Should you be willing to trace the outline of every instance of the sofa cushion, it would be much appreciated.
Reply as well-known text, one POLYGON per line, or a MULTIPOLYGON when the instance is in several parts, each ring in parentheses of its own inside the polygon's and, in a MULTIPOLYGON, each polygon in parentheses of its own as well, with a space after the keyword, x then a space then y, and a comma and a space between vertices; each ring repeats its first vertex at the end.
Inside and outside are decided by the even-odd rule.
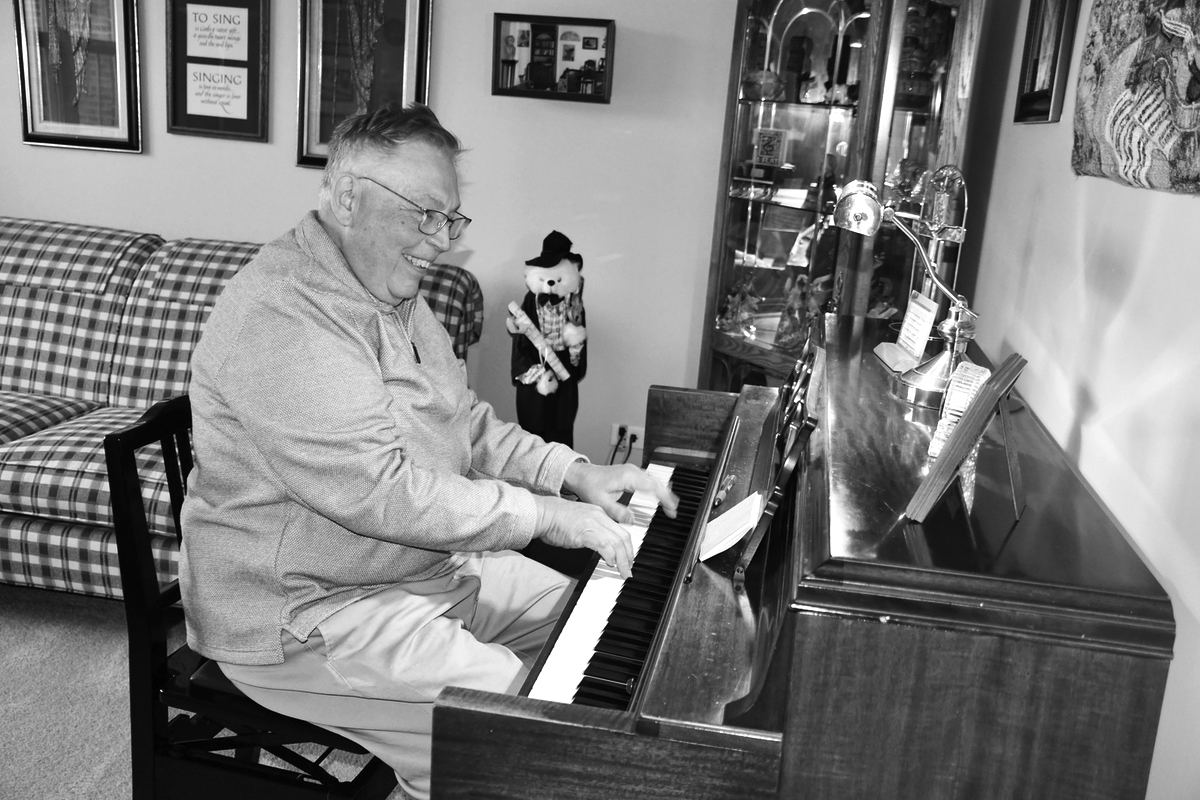
MULTIPOLYGON (((109 527, 113 525, 103 439, 106 434, 133 424, 143 413, 143 409, 110 407, 99 409, 14 441, 0 446, 0 512, 109 527)), ((148 525, 152 532, 167 535, 174 534, 174 524, 159 449, 156 445, 142 449, 138 456, 147 505, 148 525)))
POLYGON ((90 226, 0 217, 0 389, 104 403, 107 399, 113 347, 124 304, 137 271, 162 242, 159 236, 90 226))
MULTIPOLYGON (((114 598, 122 597, 117 546, 114 529, 0 513, 0 582, 114 598)), ((160 582, 172 581, 178 572, 178 546, 176 538, 154 536, 150 546, 160 582)))
POLYGON ((210 240, 187 239, 168 241, 155 252, 136 279, 120 323, 121 335, 116 347, 108 401, 110 405, 146 407, 159 400, 185 393, 190 379, 190 358, 205 322, 225 283, 259 251, 261 244, 210 240))
POLYGON ((0 390, 0 445, 7 443, 47 428, 97 408, 98 404, 86 401, 0 390))

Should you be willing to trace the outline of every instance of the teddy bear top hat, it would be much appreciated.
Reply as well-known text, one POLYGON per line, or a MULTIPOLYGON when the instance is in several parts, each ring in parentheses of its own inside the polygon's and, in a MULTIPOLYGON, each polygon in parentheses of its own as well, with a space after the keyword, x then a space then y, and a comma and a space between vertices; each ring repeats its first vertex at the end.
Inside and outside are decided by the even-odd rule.
POLYGON ((568 237, 557 231, 553 231, 543 239, 542 252, 538 257, 525 261, 526 266, 548 267, 555 266, 564 258, 571 254, 572 242, 568 237))

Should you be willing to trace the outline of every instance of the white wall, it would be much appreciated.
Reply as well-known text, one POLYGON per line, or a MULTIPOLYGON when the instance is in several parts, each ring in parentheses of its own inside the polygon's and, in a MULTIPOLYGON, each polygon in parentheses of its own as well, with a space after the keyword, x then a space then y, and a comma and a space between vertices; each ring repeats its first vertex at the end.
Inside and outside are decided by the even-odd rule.
MULTIPOLYGON (((1200 360, 1194 343, 1200 336, 1200 318, 1194 310, 1200 287, 1196 239, 1200 197, 1130 188, 1105 179, 1074 176, 1071 166, 1075 89, 1092 1, 1082 4, 1062 121, 1054 124, 1022 125, 1011 123, 1019 71, 1019 49, 1009 68, 974 306, 981 314, 979 342, 995 358, 1019 351, 1029 362, 1017 387, 1148 558, 1173 600, 1178 632, 1148 791, 1150 800, 1192 800, 1200 796, 1200 758, 1196 758, 1196 733, 1200 728, 1200 434, 1200 360)), ((1018 36, 1022 38, 1029 0, 1020 4, 1018 36)))

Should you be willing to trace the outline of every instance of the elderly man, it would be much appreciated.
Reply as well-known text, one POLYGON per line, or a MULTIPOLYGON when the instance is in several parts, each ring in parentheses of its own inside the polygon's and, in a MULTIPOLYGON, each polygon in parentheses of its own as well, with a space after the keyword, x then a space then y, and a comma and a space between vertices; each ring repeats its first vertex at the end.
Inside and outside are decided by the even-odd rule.
POLYGON ((407 794, 428 796, 431 715, 434 698, 448 684, 509 693, 517 691, 562 608, 570 583, 564 576, 515 552, 535 538, 564 547, 588 547, 627 575, 633 558, 619 496, 627 490, 653 490, 669 514, 678 502, 666 487, 635 467, 597 467, 562 444, 549 444, 498 418, 469 388, 448 336, 417 291, 423 272, 469 225, 460 205, 456 166, 460 145, 426 107, 389 107, 347 120, 334 132, 317 210, 263 250, 226 286, 193 357, 192 397, 196 462, 184 508, 181 576, 190 646, 215 660, 243 691, 263 705, 338 731, 359 742, 393 766, 407 794), (564 489, 582 502, 560 498, 564 489))

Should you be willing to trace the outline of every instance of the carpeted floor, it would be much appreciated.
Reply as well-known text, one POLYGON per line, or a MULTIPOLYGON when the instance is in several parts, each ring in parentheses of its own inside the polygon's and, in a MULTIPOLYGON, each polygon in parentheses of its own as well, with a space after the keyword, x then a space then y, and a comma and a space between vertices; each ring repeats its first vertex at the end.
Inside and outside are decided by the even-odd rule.
MULTIPOLYGON (((123 606, 119 602, 0 584, 0 800, 119 800, 130 797, 130 769, 127 680, 127 648, 123 606)), ((400 800, 404 795, 397 788, 391 800, 400 800)))
POLYGON ((122 606, 117 602, 0 584, 0 734, 0 798, 55 798, 59 800, 108 800, 130 797, 126 634, 122 606))

